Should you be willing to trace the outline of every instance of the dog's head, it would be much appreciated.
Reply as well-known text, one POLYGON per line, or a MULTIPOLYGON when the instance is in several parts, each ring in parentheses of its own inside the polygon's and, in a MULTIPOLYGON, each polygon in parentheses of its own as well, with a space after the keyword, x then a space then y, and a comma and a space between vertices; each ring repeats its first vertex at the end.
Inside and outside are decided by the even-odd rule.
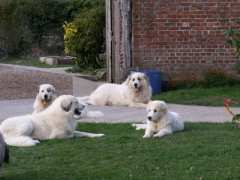
POLYGON ((55 96, 55 92, 56 94, 54 86, 50 84, 43 84, 39 86, 39 90, 38 95, 42 101, 44 101, 48 102, 52 101, 55 96))
POLYGON ((86 105, 85 104, 78 101, 78 99, 71 95, 63 95, 58 98, 60 102, 60 106, 62 110, 63 111, 68 115, 69 115, 75 119, 79 119, 84 111, 86 107, 86 105))
POLYGON ((168 108, 165 102, 163 101, 152 101, 148 103, 147 108, 147 119, 150 121, 156 122, 161 120, 163 116, 164 117, 166 115, 168 108))
POLYGON ((126 81, 127 85, 133 89, 137 90, 138 91, 149 86, 149 81, 147 76, 146 75, 146 74, 139 72, 132 72, 128 77, 126 81))

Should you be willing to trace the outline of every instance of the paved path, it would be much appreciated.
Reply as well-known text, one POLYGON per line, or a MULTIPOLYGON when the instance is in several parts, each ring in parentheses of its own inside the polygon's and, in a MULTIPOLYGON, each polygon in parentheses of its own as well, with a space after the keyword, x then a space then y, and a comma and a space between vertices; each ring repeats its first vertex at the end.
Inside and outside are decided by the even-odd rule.
MULTIPOLYGON (((225 112, 223 107, 212 107, 196 106, 180 105, 170 104, 169 107, 172 111, 175 111, 179 113, 185 121, 190 122, 229 122, 231 118, 229 114, 225 112)), ((125 122, 140 122, 144 121, 146 113, 144 108, 139 108, 115 107, 102 107, 90 106, 89 109, 92 110, 100 110, 105 114, 104 117, 99 118, 95 119, 82 119, 83 122, 106 122, 110 123, 125 122)), ((8 117, 30 113, 32 112, 33 99, 24 99, 20 100, 16 100, 0 101, 0 121, 8 117)), ((232 108, 236 112, 240 112, 240 108, 232 108)))
MULTIPOLYGON (((231 118, 229 114, 225 112, 223 107, 212 107, 196 106, 178 105, 170 104, 169 106, 171 110, 179 113, 185 121, 192 122, 229 122, 231 118)), ((111 123, 116 122, 140 122, 144 121, 146 113, 144 108, 139 108, 115 107, 99 107, 89 106, 90 110, 99 110, 103 112, 106 116, 96 119, 84 119, 81 121, 90 122, 107 122, 111 123)), ((73 91, 74 96, 86 96, 98 86, 102 82, 95 82, 91 81, 81 78, 76 74, 69 74, 64 71, 65 68, 43 68, 31 67, 15 65, 11 65, 1 64, 1 68, 14 68, 17 70, 23 70, 47 72, 51 74, 63 74, 69 77, 70 76, 72 77, 73 91)), ((32 112, 33 99, 23 99, 21 100, 4 100, 0 101, 0 121, 8 117, 19 115, 21 115, 32 112)), ((233 111, 240 112, 240 108, 233 108, 233 111)), ((66 84, 66 83, 61 80, 60 85, 66 84)))

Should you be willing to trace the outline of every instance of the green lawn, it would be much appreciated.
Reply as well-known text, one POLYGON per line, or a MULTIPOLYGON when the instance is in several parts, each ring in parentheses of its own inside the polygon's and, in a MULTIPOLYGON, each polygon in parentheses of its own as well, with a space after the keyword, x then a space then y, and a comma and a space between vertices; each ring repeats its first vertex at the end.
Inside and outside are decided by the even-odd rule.
POLYGON ((76 139, 46 141, 35 147, 25 148, 10 148, 11 160, 10 164, 4 167, 0 178, 8 180, 49 180, 76 180, 97 179, 95 180, 108 179, 116 180, 139 179, 149 180, 156 179, 165 179, 170 180, 181 179, 185 180, 200 179, 240 179, 240 163, 239 159, 240 151, 240 143, 239 139, 240 133, 240 129, 235 128, 232 124, 212 124, 198 123, 194 124, 188 123, 184 132, 180 132, 162 139, 142 139, 143 131, 135 131, 133 127, 129 124, 81 124, 81 130, 96 132, 105 133, 106 137, 95 139, 84 138, 76 139))
POLYGON ((164 100, 169 103, 184 104, 192 105, 191 104, 197 105, 218 106, 223 106, 223 104, 224 98, 228 98, 232 99, 234 103, 231 105, 236 106, 240 106, 240 85, 236 85, 234 86, 207 88, 195 88, 183 89, 173 90, 165 92, 160 93, 160 95, 158 95, 154 96, 154 99, 163 100, 164 100))
POLYGON ((48 68, 65 67, 70 67, 73 65, 50 65, 43 63, 41 63, 38 59, 30 58, 29 59, 25 58, 13 57, 9 57, 9 58, 2 60, 0 60, 0 63, 13 64, 18 65, 31 66, 43 68, 48 68))

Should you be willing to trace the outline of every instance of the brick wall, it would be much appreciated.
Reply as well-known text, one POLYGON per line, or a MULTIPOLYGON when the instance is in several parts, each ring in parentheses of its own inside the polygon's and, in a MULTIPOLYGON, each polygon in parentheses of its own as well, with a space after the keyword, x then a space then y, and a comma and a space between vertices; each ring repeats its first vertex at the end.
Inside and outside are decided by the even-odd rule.
POLYGON ((193 79, 201 77, 201 74, 206 71, 220 69, 230 73, 234 73, 233 68, 236 59, 231 48, 225 44, 224 31, 230 27, 236 27, 236 21, 240 16, 240 1, 234 0, 134 0, 132 6, 132 32, 132 46, 133 66, 141 68, 151 68, 156 67, 168 74, 173 80, 193 79))

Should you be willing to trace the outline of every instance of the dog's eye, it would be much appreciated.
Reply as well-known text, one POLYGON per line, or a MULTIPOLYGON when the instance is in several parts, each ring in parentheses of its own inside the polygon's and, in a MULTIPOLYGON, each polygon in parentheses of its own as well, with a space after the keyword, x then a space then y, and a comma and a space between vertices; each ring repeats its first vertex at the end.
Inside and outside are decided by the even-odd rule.
POLYGON ((43 92, 44 92, 44 90, 40 91, 43 92))
POLYGON ((48 87, 47 92, 51 92, 51 89, 49 88, 48 87))
POLYGON ((135 81, 135 78, 133 78, 132 81, 135 81))
POLYGON ((138 78, 138 81, 141 81, 141 78, 138 78))
POLYGON ((155 114, 157 111, 155 108, 154 110, 155 114))

